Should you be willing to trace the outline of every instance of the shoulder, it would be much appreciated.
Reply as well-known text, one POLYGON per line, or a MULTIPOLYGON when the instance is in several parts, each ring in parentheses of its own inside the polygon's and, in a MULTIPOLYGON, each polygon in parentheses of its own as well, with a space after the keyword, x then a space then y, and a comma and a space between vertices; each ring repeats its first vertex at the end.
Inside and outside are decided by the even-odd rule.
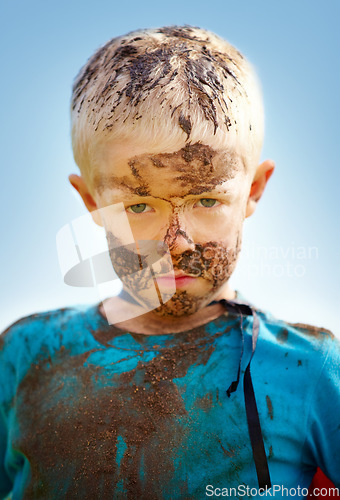
POLYGON ((86 326, 88 319, 88 313, 89 307, 74 306, 74 307, 63 308, 42 312, 32 314, 21 318, 12 324, 0 334, 0 352, 9 349, 21 349, 23 345, 28 351, 34 351, 36 343, 40 345, 47 342, 51 344, 58 342, 63 334, 86 326))
POLYGON ((299 339, 314 343, 333 340, 335 343, 340 342, 331 331, 323 327, 302 323, 293 323, 277 318, 267 311, 255 309, 262 325, 270 331, 279 343, 283 343, 288 340, 289 336, 292 338, 299 339))
MULTIPOLYGON (((338 349, 340 345, 340 339, 334 335, 331 331, 323 327, 302 323, 292 323, 276 317, 267 310, 259 308, 252 303, 248 301, 237 291, 237 303, 247 305, 257 315, 260 325, 260 329, 259 340, 268 343, 272 343, 273 345, 290 347, 299 346, 303 346, 307 348, 323 348, 328 349, 329 346, 334 346, 335 349, 338 349)), ((251 329, 248 329, 248 334, 251 334, 251 329)))
POLYGON ((260 322, 260 328, 254 361, 254 370, 258 368, 258 377, 262 377, 267 382, 274 384, 281 398, 285 398, 286 408, 291 408, 290 403, 300 405, 304 401, 306 408, 315 403, 320 406, 316 399, 321 391, 339 399, 339 388, 340 342, 329 330, 318 326, 282 321, 262 312, 258 314, 260 322))
POLYGON ((91 311, 96 309, 92 306, 77 306, 66 308, 58 309, 32 314, 22 318, 9 326, 0 336, 0 386, 5 394, 10 393, 22 379, 30 368, 46 360, 51 360, 63 353, 70 355, 75 352, 87 349, 94 341, 91 335, 91 311))
POLYGON ((28 315, 21 318, 11 324, 0 334, 2 338, 9 336, 14 332, 26 330, 37 327, 39 325, 50 325, 54 323, 58 323, 63 322, 64 319, 80 311, 77 307, 69 307, 67 308, 63 308, 40 312, 28 315))
POLYGON ((259 340, 277 352, 282 352, 287 357, 296 356, 298 360, 305 359, 309 359, 312 366, 316 369, 318 365, 322 367, 327 358, 332 359, 339 359, 340 353, 340 340, 329 330, 323 327, 301 323, 292 323, 278 319, 265 312, 259 311, 258 314, 260 321, 260 335, 259 340))
POLYGON ((340 349, 340 340, 330 330, 320 326, 302 323, 294 323, 281 319, 277 318, 269 312, 265 310, 261 310, 252 306, 256 312, 260 323, 260 331, 259 340, 275 345, 279 348, 282 347, 288 350, 304 350, 312 352, 322 351, 326 352, 331 348, 338 350, 340 349))
POLYGON ((14 331, 19 331, 25 329, 30 328, 34 325, 47 323, 54 319, 63 317, 67 312, 72 310, 72 308, 62 308, 49 311, 34 313, 20 318, 11 324, 0 334, 2 338, 12 334, 10 333, 14 331))
POLYGON ((323 327, 316 326, 302 323, 290 323, 286 322, 287 326, 292 330, 296 331, 310 339, 316 339, 322 341, 329 339, 333 339, 336 341, 338 340, 333 333, 329 330, 323 327))
POLYGON ((325 343, 332 341, 337 342, 337 339, 331 331, 323 327, 308 324, 300 323, 291 323, 282 320, 277 322, 280 328, 280 333, 279 338, 283 338, 285 336, 290 336, 293 338, 301 340, 314 345, 325 343))

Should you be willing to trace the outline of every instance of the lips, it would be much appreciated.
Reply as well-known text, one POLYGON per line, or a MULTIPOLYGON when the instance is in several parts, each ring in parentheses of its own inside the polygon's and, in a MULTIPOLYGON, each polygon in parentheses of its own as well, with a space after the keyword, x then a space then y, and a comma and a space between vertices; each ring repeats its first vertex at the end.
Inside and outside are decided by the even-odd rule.
POLYGON ((181 285, 185 285, 190 283, 197 279, 197 277, 187 276, 189 275, 183 275, 185 276, 180 276, 175 278, 176 287, 180 286, 181 285))
POLYGON ((198 278, 196 277, 185 274, 183 271, 176 271, 173 273, 157 277, 157 280, 161 286, 169 286, 171 287, 175 285, 177 289, 178 288, 191 283, 198 278))
POLYGON ((157 279, 172 279, 174 278, 176 280, 182 278, 188 277, 193 278, 197 278, 197 276, 193 276, 189 274, 187 274, 182 271, 174 271, 176 272, 165 274, 166 275, 157 276, 157 279))

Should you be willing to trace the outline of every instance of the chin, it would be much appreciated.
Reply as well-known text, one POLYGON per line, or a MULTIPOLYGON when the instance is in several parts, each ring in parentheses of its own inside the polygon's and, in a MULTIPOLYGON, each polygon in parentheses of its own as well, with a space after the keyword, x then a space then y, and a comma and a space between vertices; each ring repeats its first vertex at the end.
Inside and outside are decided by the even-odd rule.
POLYGON ((179 317, 188 316, 196 313, 199 309, 203 307, 209 302, 208 296, 200 297, 190 294, 186 291, 177 291, 172 297, 172 298, 160 306, 151 311, 155 314, 160 317, 179 317))

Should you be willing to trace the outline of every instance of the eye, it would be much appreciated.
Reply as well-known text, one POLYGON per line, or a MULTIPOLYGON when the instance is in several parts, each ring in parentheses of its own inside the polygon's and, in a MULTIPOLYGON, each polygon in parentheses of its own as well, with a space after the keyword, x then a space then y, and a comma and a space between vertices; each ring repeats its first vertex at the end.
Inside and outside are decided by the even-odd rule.
POLYGON ((137 204, 129 206, 126 210, 131 213, 139 214, 140 213, 144 213, 149 211, 152 209, 147 204, 141 203, 139 204, 137 204))
POLYGON ((197 206, 202 206, 206 208, 210 208, 216 206, 217 206, 221 203, 216 200, 216 199, 207 198, 203 198, 199 200, 197 204, 199 205, 197 206))

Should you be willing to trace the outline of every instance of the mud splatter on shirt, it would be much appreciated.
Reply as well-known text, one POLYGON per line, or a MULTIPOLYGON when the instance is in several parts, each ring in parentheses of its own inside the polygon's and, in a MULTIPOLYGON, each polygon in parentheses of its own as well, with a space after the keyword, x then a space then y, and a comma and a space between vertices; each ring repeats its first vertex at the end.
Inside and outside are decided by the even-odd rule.
MULTIPOLYGON (((236 375, 241 345, 238 315, 225 314, 207 324, 179 334, 155 335, 131 334, 106 323, 95 306, 88 309, 74 308, 49 312, 22 319, 1 336, 3 346, 0 356, 0 493, 15 490, 15 499, 58 498, 152 499, 203 498, 207 484, 223 487, 237 486, 243 483, 257 487, 256 474, 248 435, 242 387, 227 399, 226 390, 236 375)), ((322 463, 332 482, 338 482, 340 438, 337 419, 339 414, 338 373, 339 345, 327 334, 310 336, 301 329, 272 319, 260 312, 260 334, 257 350, 252 363, 252 373, 272 482, 292 487, 309 485, 315 467, 322 463), (284 327, 289 333, 283 345, 280 333, 284 327)), ((245 364, 251 350, 252 318, 245 318, 245 364)))

